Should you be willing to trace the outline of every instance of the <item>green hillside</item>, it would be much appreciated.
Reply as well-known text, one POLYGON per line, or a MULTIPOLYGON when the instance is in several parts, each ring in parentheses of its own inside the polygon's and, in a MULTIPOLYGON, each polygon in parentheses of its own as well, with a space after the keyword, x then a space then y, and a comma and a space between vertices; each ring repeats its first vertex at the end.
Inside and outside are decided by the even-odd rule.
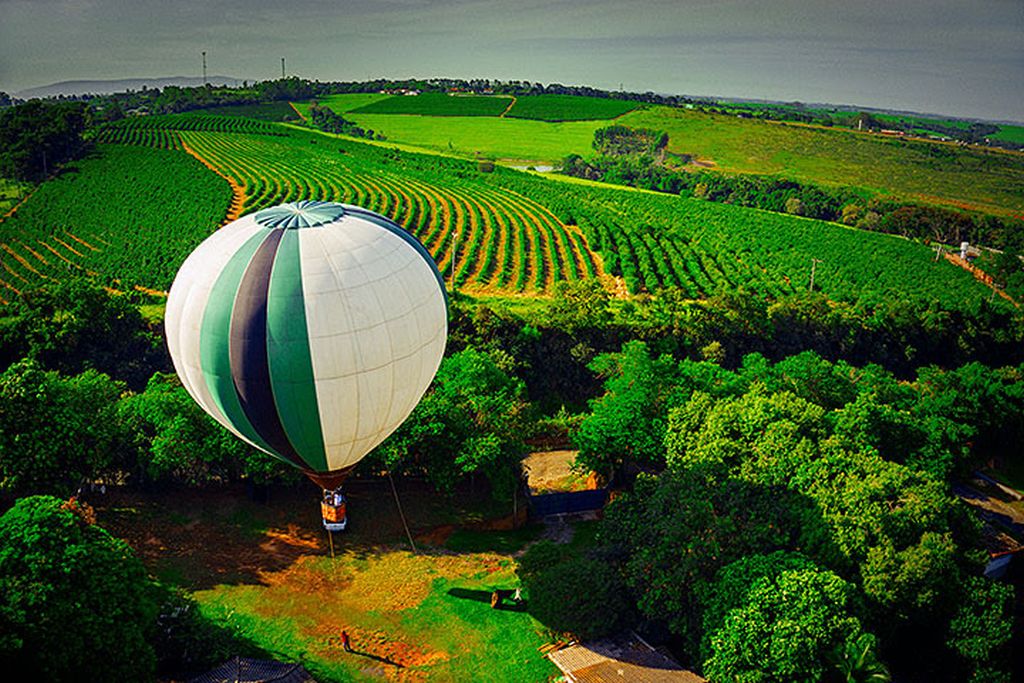
POLYGON ((670 135, 669 152, 689 154, 723 172, 773 174, 824 185, 859 187, 878 193, 1005 215, 1024 213, 1024 154, 886 137, 853 131, 760 121, 655 106, 620 118, 623 125, 664 130, 670 135))
POLYGON ((227 184, 182 151, 155 151, 138 145, 164 145, 171 138, 233 183, 242 213, 287 201, 318 199, 358 203, 392 218, 418 237, 433 255, 443 273, 464 289, 482 294, 549 295, 557 282, 605 275, 609 287, 635 293, 676 286, 692 298, 736 289, 771 298, 808 290, 812 259, 820 259, 814 288, 835 299, 875 303, 887 297, 939 302, 950 308, 974 309, 991 291, 962 270, 943 261, 935 262, 929 248, 896 237, 852 230, 829 223, 660 194, 553 180, 502 168, 482 173, 474 163, 441 156, 417 154, 279 126, 279 135, 223 131, 221 118, 189 119, 189 130, 177 130, 180 118, 155 118, 126 145, 101 145, 99 154, 43 188, 0 231, 9 245, 3 267, 26 283, 50 276, 27 267, 46 255, 25 234, 42 244, 46 239, 79 239, 87 248, 78 250, 74 268, 149 287, 166 288, 176 265, 228 210, 227 184), (152 127, 162 121, 170 130, 152 127))
POLYGON ((186 153, 132 145, 99 145, 93 155, 70 165, 54 179, 43 184, 13 215, 0 224, 0 298, 7 299, 14 292, 50 281, 82 276, 98 276, 103 283, 121 279, 126 284, 166 290, 186 254, 222 222, 231 201, 229 184, 186 153))
MULTIPOLYGON (((398 116, 377 111, 388 102, 417 113, 426 114, 430 107, 413 103, 426 96, 401 97, 341 95, 322 101, 361 126, 382 133, 388 140, 471 158, 481 155, 519 165, 540 164, 555 165, 568 154, 592 155, 593 131, 608 124, 603 120, 567 121, 574 116, 597 115, 595 107, 609 107, 620 113, 617 124, 666 131, 670 137, 668 152, 693 156, 701 165, 723 172, 777 175, 813 184, 853 187, 871 194, 1008 216, 1024 214, 1024 154, 944 143, 902 139, 842 129, 745 119, 732 116, 651 105, 622 114, 628 102, 564 96, 519 97, 504 118, 496 114, 467 116, 398 116), (367 104, 356 105, 358 97, 374 98, 367 104), (567 119, 557 123, 542 119, 567 119)), ((465 105, 446 105, 452 114, 465 105)), ((446 95, 435 95, 434 99, 448 103, 446 95)), ((1008 127, 1003 134, 1015 134, 1008 127)))

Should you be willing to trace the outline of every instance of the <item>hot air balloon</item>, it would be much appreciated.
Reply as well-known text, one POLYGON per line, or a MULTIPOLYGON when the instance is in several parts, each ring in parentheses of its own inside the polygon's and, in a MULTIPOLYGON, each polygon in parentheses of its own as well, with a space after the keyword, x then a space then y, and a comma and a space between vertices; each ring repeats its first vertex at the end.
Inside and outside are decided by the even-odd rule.
POLYGON ((354 205, 302 200, 262 210, 226 224, 198 246, 183 263, 169 291, 165 320, 168 347, 177 373, 192 398, 217 421, 252 446, 298 467, 323 490, 322 514, 330 531, 344 529, 347 521, 341 485, 354 466, 406 419, 423 395, 441 363, 447 335, 447 304, 444 283, 431 256, 414 237, 385 217, 354 205))

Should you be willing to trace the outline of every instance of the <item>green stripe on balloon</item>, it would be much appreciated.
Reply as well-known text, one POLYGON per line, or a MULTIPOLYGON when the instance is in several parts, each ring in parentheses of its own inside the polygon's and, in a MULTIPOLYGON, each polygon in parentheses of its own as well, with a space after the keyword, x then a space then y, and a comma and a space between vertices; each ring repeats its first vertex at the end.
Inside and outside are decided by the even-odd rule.
POLYGON ((230 348, 230 333, 232 313, 237 290, 248 265, 260 245, 269 236, 267 231, 259 231, 250 238, 235 253, 217 278, 203 313, 200 336, 200 364, 207 387, 222 413, 235 429, 247 439, 268 452, 273 452, 272 448, 261 438, 245 415, 237 394, 231 370, 230 348))
POLYGON ((268 293, 267 320, 267 345, 271 384, 279 417, 288 438, 309 469, 322 472, 328 469, 326 454, 320 420, 308 333, 301 273, 301 259, 299 233, 294 230, 285 230, 273 266, 268 293))

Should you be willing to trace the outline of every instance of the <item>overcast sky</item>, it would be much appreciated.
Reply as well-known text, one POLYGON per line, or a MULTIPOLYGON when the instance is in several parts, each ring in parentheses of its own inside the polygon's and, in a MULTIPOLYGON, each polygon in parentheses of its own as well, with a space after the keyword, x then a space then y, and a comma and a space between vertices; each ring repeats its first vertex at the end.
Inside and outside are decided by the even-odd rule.
POLYGON ((445 76, 556 82, 635 91, 841 103, 1024 122, 1024 0, 499 0, 0 0, 0 90, 10 92, 60 81, 201 75, 201 51, 207 51, 209 73, 253 80, 279 77, 281 56, 286 58, 288 74, 323 80, 445 76))

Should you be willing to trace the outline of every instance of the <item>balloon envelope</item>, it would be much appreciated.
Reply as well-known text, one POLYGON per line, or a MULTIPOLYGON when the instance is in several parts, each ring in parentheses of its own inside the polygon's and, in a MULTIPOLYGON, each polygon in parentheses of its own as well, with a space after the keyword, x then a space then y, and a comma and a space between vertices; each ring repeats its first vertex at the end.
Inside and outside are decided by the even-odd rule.
POLYGON ((251 445, 310 472, 330 472, 351 467, 400 425, 419 401, 439 367, 447 337, 447 306, 443 280, 429 254, 415 238, 386 218, 359 207, 335 203, 303 201, 265 209, 225 225, 196 248, 180 268, 169 293, 165 319, 168 346, 178 375, 191 396, 216 420, 251 445))

